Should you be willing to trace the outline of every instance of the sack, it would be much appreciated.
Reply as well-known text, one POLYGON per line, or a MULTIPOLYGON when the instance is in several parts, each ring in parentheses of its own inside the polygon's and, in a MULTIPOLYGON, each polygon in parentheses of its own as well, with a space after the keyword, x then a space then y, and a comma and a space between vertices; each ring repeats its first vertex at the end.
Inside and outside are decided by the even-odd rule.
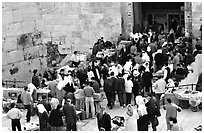
POLYGON ((119 126, 123 125, 125 120, 125 118, 121 116, 115 116, 112 120, 113 123, 119 126))
POLYGON ((77 129, 77 131, 82 131, 82 125, 81 121, 77 121, 76 125, 77 129))
POLYGON ((159 124, 158 118, 156 116, 153 121, 153 125, 156 126, 160 125, 159 124))

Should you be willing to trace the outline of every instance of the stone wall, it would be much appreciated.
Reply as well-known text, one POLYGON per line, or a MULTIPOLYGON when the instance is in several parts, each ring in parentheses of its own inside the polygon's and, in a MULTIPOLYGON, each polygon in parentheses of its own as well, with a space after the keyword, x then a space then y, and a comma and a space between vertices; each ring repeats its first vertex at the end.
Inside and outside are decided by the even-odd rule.
POLYGON ((23 2, 8 3, 4 2, 2 5, 2 74, 2 79, 14 79, 26 81, 27 83, 31 81, 32 71, 35 67, 36 68, 41 70, 47 67, 47 45, 45 45, 51 41, 54 44, 56 44, 66 48, 64 52, 71 55, 74 50, 78 50, 82 52, 90 52, 93 45, 99 37, 103 36, 105 40, 116 41, 118 36, 121 32, 121 3, 116 2, 112 3, 106 2, 107 3, 92 2, 80 3, 62 2, 58 3, 46 2, 23 2), (10 74, 10 70, 13 67, 18 68, 18 70, 15 74, 10 74))
POLYGON ((199 37, 201 36, 200 27, 202 23, 202 3, 200 2, 192 2, 192 29, 193 37, 199 37))

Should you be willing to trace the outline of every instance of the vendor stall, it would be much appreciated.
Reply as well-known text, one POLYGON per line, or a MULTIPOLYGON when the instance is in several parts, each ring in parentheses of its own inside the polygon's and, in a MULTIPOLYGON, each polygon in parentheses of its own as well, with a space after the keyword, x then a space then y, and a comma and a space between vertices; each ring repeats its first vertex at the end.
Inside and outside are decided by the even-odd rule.
POLYGON ((201 110, 202 106, 201 108, 202 102, 202 93, 198 91, 194 91, 191 89, 194 85, 198 85, 196 84, 188 84, 190 85, 186 85, 178 86, 177 89, 173 89, 176 90, 170 95, 172 96, 178 100, 179 101, 176 101, 179 105, 181 108, 186 109, 190 107, 191 107, 192 112, 193 111, 197 111, 198 106, 201 110))

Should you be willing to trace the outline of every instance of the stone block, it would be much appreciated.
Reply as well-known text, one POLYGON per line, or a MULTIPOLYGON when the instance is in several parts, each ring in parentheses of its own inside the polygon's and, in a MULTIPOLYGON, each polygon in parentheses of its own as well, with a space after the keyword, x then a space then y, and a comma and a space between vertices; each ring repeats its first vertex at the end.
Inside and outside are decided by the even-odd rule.
POLYGON ((2 25, 7 25, 12 23, 13 21, 13 16, 12 11, 6 11, 2 12, 2 25))
POLYGON ((71 49, 70 45, 58 45, 58 50, 60 54, 71 54, 71 49))
POLYGON ((39 58, 39 46, 32 46, 34 47, 29 47, 24 49, 24 60, 28 60, 37 58, 38 56, 39 58))
POLYGON ((15 37, 6 37, 6 38, 2 46, 2 50, 3 49, 6 51, 10 51, 18 49, 17 48, 17 38, 15 37))
POLYGON ((2 36, 5 37, 7 36, 7 26, 6 25, 2 25, 2 36))
POLYGON ((22 50, 14 50, 16 51, 11 51, 6 53, 5 57, 2 57, 6 59, 8 63, 13 63, 21 61, 25 60, 24 59, 24 55, 22 50))
POLYGON ((42 15, 44 22, 44 24, 47 25, 53 25, 54 23, 53 15, 51 14, 44 14, 42 15))
POLYGON ((23 33, 22 26, 22 24, 20 23, 16 23, 14 24, 8 25, 7 28, 7 35, 8 37, 13 36, 17 36, 23 33))
POLYGON ((68 14, 67 17, 69 19, 75 20, 79 20, 79 15, 75 14, 76 15, 72 15, 68 14))
POLYGON ((53 26, 51 25, 46 25, 45 23, 44 28, 44 32, 48 32, 49 33, 53 31, 53 26))
POLYGON ((7 65, 8 64, 8 60, 6 58, 7 55, 6 52, 2 51, 2 66, 7 65))
POLYGON ((44 23, 43 19, 38 19, 35 21, 36 29, 36 30, 40 31, 44 31, 44 23))
POLYGON ((81 38, 82 37, 82 33, 79 31, 72 31, 72 37, 75 38, 81 38))
POLYGON ((62 32, 66 32, 68 27, 65 25, 53 25, 53 32, 56 32, 54 31, 59 32, 59 31, 62 32))
POLYGON ((25 21, 32 21, 37 18, 39 17, 40 13, 38 9, 39 8, 34 7, 36 6, 30 7, 25 6, 22 10, 22 14, 24 22, 25 21))
POLYGON ((22 14, 22 10, 14 10, 13 13, 13 22, 15 23, 22 22, 23 21, 22 14))
POLYGON ((33 21, 24 21, 22 24, 23 32, 26 33, 30 33, 34 32, 35 26, 35 22, 33 21))

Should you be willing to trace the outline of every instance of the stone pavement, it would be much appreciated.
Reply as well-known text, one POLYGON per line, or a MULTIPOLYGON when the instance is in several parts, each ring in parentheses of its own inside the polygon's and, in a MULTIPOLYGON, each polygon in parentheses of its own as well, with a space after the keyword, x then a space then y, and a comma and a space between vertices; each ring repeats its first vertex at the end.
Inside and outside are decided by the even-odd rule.
MULTIPOLYGON (((193 112, 189 109, 183 109, 182 111, 178 113, 178 122, 182 127, 184 131, 194 131, 194 128, 202 124, 202 110, 198 110, 197 112, 193 112)), ((95 119, 88 119, 82 121, 82 130, 85 131, 98 131, 97 122, 97 120, 95 119)), ((116 103, 112 110, 106 107, 106 112, 110 114, 112 118, 117 115, 122 116, 126 112, 126 108, 122 108, 120 107, 118 102, 116 102, 116 103)), ((164 111, 162 107, 161 110, 161 115, 158 119, 159 121, 159 125, 157 128, 158 131, 166 131, 166 126, 165 113, 165 109, 164 111)), ((10 120, 5 117, 5 114, 2 114, 2 131, 8 131, 8 127, 10 126, 10 120)), ((23 128, 26 123, 25 122, 25 115, 26 111, 23 111, 23 118, 21 119, 22 127, 23 128)), ((38 122, 38 118, 37 116, 33 116, 31 122, 38 122)), ((102 106, 106 106, 107 102, 106 99, 102 102, 102 106)), ((151 131, 152 130, 150 126, 149 131, 151 131)), ((114 127, 114 124, 113 125, 114 127)))

